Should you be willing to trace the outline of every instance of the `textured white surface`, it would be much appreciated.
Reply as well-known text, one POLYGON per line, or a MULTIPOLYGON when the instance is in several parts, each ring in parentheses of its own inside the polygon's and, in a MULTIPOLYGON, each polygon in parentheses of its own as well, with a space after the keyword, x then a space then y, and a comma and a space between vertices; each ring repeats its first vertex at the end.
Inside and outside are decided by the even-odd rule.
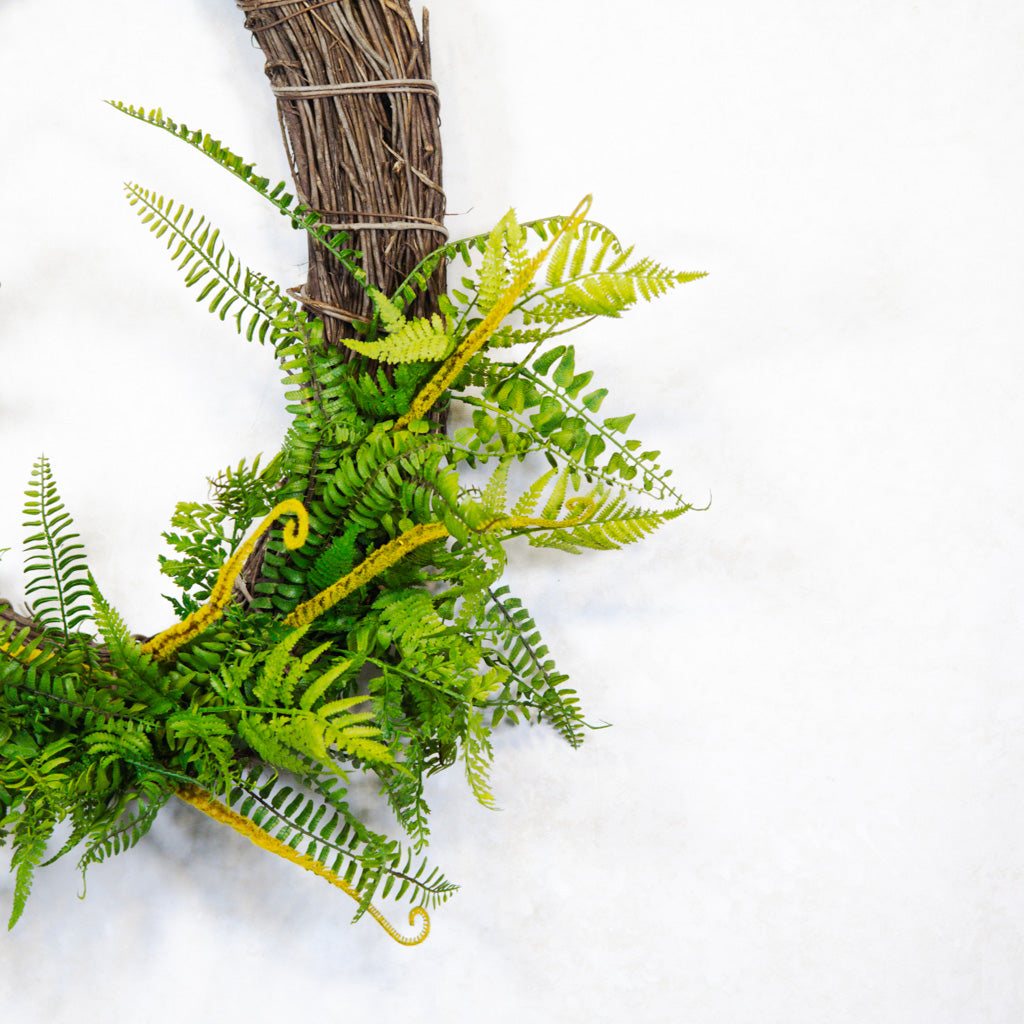
MULTIPOLYGON (((541 729, 503 736, 494 779, 503 814, 478 809, 455 771, 435 782, 433 860, 465 887, 435 918, 430 942, 412 951, 394 946, 369 920, 349 928, 349 901, 182 807, 165 813, 144 845, 92 872, 85 902, 70 859, 40 873, 23 922, 0 942, 0 1015, 6 1024, 130 1022, 342 1016, 347 1020, 637 1022, 701 1024, 1015 1024, 1024 1018, 1024 683, 1020 641, 1022 549, 1021 375, 1024 8, 1010 0, 645 2, 436 0, 432 17, 454 235, 483 230, 514 203, 525 217, 567 211, 592 190, 595 216, 662 262, 712 276, 619 321, 579 336, 579 360, 614 390, 605 408, 639 412, 636 434, 660 446, 688 495, 714 501, 635 550, 584 558, 523 559, 514 579, 594 719, 613 722, 575 755, 541 729)), ((113 0, 59 5, 0 0, 0 482, 0 545, 19 543, 22 483, 40 449, 48 453, 102 588, 140 632, 169 622, 156 563, 160 533, 176 500, 204 495, 204 475, 247 454, 274 451, 285 421, 273 360, 202 313, 121 197, 119 182, 132 179, 213 212, 233 250, 287 284, 303 279, 303 241, 211 163, 99 103, 108 96, 154 106, 213 132, 277 177, 286 173, 262 62, 230 0, 113 0)), ((0 594, 19 592, 15 552, 0 563, 0 594)))

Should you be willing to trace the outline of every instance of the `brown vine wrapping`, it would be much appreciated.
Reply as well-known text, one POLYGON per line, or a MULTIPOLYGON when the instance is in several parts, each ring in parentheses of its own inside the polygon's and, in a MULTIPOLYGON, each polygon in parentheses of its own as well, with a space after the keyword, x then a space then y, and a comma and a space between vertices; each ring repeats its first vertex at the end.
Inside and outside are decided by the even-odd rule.
MULTIPOLYGON (((427 10, 420 36, 407 0, 235 0, 267 59, 266 72, 276 97, 278 112, 298 199, 352 237, 350 247, 362 252, 368 282, 390 296, 422 258, 446 240, 438 93, 431 77, 427 10)), ((317 241, 310 240, 308 280, 298 293, 309 312, 322 317, 328 341, 351 336, 350 320, 369 318, 373 308, 360 286, 317 241)), ((436 313, 438 296, 446 289, 443 265, 408 312, 416 317, 436 313)))

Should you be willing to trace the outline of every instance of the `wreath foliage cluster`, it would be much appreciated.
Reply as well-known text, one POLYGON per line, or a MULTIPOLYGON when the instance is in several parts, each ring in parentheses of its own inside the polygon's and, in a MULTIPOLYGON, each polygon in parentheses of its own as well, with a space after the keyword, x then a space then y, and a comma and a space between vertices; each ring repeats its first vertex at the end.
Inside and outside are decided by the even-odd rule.
POLYGON ((401 943, 421 942, 429 927, 428 912, 457 888, 422 856, 430 834, 425 778, 457 764, 481 805, 494 807, 489 771, 498 724, 546 721, 576 748, 587 728, 577 694, 553 660, 527 608, 501 581, 511 537, 567 552, 614 549, 638 540, 690 508, 653 452, 629 434, 633 416, 605 414, 606 391, 580 366, 566 333, 702 275, 672 272, 624 247, 610 230, 586 218, 589 197, 572 214, 520 224, 511 211, 489 233, 439 247, 390 296, 368 282, 349 241, 210 135, 178 124, 160 112, 116 103, 125 114, 169 132, 239 178, 299 228, 314 235, 364 287, 376 310, 345 357, 323 342, 321 324, 275 283, 237 260, 207 217, 137 185, 126 185, 128 198, 209 312, 270 349, 280 364, 292 422, 280 450, 269 462, 243 461, 212 478, 210 501, 179 503, 165 537, 174 555, 161 557, 177 624, 143 643, 133 635, 94 580, 45 456, 33 468, 25 505, 26 590, 34 623, 0 627, 0 843, 10 843, 16 880, 10 925, 22 914, 36 867, 77 849, 81 871, 139 843, 169 798, 180 797, 265 847, 321 875, 350 894, 401 943), (403 834, 402 842, 368 828, 346 800, 352 773, 373 775, 403 834), (434 316, 413 319, 404 312, 443 260, 463 273, 434 316), (388 897, 411 902, 412 938, 398 933, 371 901, 388 897), (466 425, 446 435, 428 417, 433 409, 462 403, 466 425), (47 861, 47 845, 59 823, 69 823, 70 837, 47 861))

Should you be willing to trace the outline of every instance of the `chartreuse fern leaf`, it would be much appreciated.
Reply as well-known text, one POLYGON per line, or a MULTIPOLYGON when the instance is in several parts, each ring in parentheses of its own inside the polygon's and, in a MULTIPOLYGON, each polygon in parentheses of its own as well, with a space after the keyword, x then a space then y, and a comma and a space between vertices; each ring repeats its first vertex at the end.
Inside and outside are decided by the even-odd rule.
POLYGON ((281 314, 295 309, 295 303, 281 294, 280 290, 263 276, 242 265, 220 240, 220 229, 213 228, 204 216, 197 216, 194 211, 134 184, 125 184, 129 202, 156 237, 164 237, 173 262, 184 273, 186 287, 197 288, 196 302, 209 301, 208 310, 224 321, 230 313, 239 333, 245 333, 247 339, 275 343, 282 333, 281 314))
POLYGON ((674 272, 645 257, 631 262, 633 248, 623 248, 615 234, 599 223, 583 220, 566 231, 566 217, 551 217, 518 225, 511 213, 491 232, 448 243, 424 259, 397 291, 394 300, 407 303, 418 287, 423 288, 441 260, 461 258, 467 268, 480 261, 479 276, 462 278, 462 290, 454 289, 452 315, 460 314, 463 322, 492 308, 494 288, 506 279, 510 267, 519 270, 527 232, 547 241, 552 238, 543 285, 532 283, 523 289, 511 309, 521 313, 525 327, 504 326, 495 332, 494 346, 521 343, 533 345, 581 326, 595 316, 616 316, 641 299, 653 299, 676 286, 707 276, 704 272, 674 272), (546 324, 543 328, 530 328, 529 324, 546 324))
POLYGON ((345 345, 357 352, 379 362, 390 364, 441 360, 447 355, 452 345, 453 339, 449 328, 439 315, 435 314, 427 318, 421 318, 408 321, 402 317, 384 339, 376 342, 365 342, 354 339, 344 339, 345 345))
POLYGON ((508 287, 510 276, 517 277, 527 270, 529 259, 525 239, 525 231, 518 224, 514 210, 510 210, 487 236, 483 251, 483 256, 478 293, 478 305, 482 313, 489 313, 508 287))

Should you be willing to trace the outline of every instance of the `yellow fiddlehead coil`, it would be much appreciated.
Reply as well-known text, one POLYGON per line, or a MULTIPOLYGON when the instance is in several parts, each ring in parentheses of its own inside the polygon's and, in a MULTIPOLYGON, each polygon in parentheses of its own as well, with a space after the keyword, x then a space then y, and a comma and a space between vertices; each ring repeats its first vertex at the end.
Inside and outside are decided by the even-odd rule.
MULTIPOLYGON (((221 823, 226 824, 261 848, 276 854, 318 875, 360 903, 363 899, 358 890, 327 867, 275 839, 247 818, 233 811, 201 789, 193 785, 181 785, 175 793, 179 798, 221 823)), ((409 924, 415 925, 417 917, 422 918, 423 924, 420 932, 410 937, 404 936, 394 928, 372 904, 366 910, 397 943, 410 946, 419 944, 427 938, 430 930, 430 920, 426 910, 422 906, 414 907, 409 914, 409 924)))
POLYGON ((296 516, 283 530, 285 546, 290 549, 302 547, 308 535, 309 523, 308 515, 302 503, 296 499, 288 499, 277 504, 264 519, 256 530, 223 566, 212 589, 209 602, 186 618, 148 641, 142 648, 143 653, 151 653, 161 660, 166 660, 178 649, 204 630, 221 615, 232 599, 233 586, 260 537, 269 530, 277 519, 285 515, 296 516))

